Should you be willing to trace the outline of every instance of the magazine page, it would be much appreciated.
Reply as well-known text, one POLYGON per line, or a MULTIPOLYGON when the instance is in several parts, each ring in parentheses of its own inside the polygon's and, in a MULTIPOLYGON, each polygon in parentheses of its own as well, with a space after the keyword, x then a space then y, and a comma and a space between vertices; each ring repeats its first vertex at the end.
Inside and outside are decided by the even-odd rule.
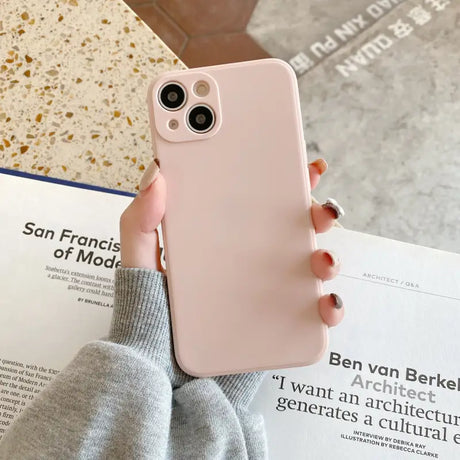
POLYGON ((460 255, 408 244, 342 229, 333 228, 330 232, 318 236, 319 247, 333 249, 342 259, 341 274, 335 279, 324 284, 324 292, 336 292, 343 298, 346 310, 344 321, 330 332, 330 343, 327 351, 319 363, 306 367, 269 371, 250 409, 264 415, 271 459, 355 459, 460 458, 460 352, 457 329, 460 319, 460 255))
MULTIPOLYGON (((336 280, 326 283, 325 290, 339 293, 345 300, 347 312, 343 324, 330 331, 330 346, 322 361, 314 366, 269 372, 252 408, 265 414, 271 458, 307 458, 314 453, 314 458, 356 458, 356 452, 361 452, 361 458, 405 458, 410 451, 435 458, 452 458, 460 444, 459 357, 454 327, 460 307, 460 292, 458 276, 459 256, 340 229, 334 229, 319 238, 319 246, 334 249, 342 258, 342 273, 336 280)), ((113 299, 113 274, 119 260, 118 224, 120 216, 132 197, 7 175, 0 172, 0 211, 2 216, 0 274, 0 437, 25 406, 72 358, 84 343, 107 335, 113 299)))
POLYGON ((14 419, 26 405, 73 357, 84 344, 107 335, 112 313, 114 271, 120 260, 118 227, 120 215, 133 198, 128 196, 65 185, 13 175, 0 171, 0 212, 2 224, 0 232, 0 438, 14 419))

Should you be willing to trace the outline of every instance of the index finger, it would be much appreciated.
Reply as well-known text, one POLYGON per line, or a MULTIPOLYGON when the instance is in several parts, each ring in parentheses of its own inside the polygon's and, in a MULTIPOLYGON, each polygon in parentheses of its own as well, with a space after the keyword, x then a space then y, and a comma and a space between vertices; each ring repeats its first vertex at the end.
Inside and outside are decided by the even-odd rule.
POLYGON ((318 184, 320 180, 320 176, 326 171, 328 167, 327 163, 324 159, 320 158, 312 162, 308 166, 310 181, 311 190, 313 190, 318 184))

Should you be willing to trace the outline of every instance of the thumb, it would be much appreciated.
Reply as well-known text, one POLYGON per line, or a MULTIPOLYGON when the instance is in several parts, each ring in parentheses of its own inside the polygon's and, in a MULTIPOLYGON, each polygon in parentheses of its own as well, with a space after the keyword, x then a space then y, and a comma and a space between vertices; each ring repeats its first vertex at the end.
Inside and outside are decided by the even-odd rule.
POLYGON ((159 172, 159 168, 155 160, 146 171, 142 179, 139 193, 123 213, 120 218, 121 266, 127 268, 146 268, 161 271, 160 254, 157 229, 164 215, 166 198, 166 183, 163 176, 159 172))

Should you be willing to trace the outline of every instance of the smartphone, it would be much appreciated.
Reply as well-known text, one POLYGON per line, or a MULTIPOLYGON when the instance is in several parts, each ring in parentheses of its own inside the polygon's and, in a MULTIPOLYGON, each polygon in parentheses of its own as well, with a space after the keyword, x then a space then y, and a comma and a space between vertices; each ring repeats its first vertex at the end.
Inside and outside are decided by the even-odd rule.
POLYGON ((315 233, 311 218, 311 195, 296 76, 290 66, 283 61, 273 58, 164 73, 149 85, 148 100, 153 147, 167 185, 166 211, 161 227, 164 246, 175 357, 180 367, 191 376, 204 377, 309 365, 319 360, 327 348, 328 332, 318 312, 318 300, 322 294, 321 283, 310 270, 310 256, 316 248, 315 233))

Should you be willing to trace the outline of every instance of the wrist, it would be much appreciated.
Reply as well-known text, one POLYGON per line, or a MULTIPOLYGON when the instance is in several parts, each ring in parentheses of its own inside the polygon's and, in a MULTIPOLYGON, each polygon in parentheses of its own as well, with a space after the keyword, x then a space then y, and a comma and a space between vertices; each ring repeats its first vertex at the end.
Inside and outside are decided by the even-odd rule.
POLYGON ((253 372, 218 376, 213 378, 219 386, 230 402, 235 408, 247 408, 256 394, 263 379, 267 373, 266 371, 259 371, 257 372, 253 372))
POLYGON ((154 270, 142 268, 117 268, 115 272, 114 297, 114 309, 108 339, 109 341, 134 348, 146 357, 164 362, 169 358, 171 345, 169 312, 166 276, 162 273, 154 270))

